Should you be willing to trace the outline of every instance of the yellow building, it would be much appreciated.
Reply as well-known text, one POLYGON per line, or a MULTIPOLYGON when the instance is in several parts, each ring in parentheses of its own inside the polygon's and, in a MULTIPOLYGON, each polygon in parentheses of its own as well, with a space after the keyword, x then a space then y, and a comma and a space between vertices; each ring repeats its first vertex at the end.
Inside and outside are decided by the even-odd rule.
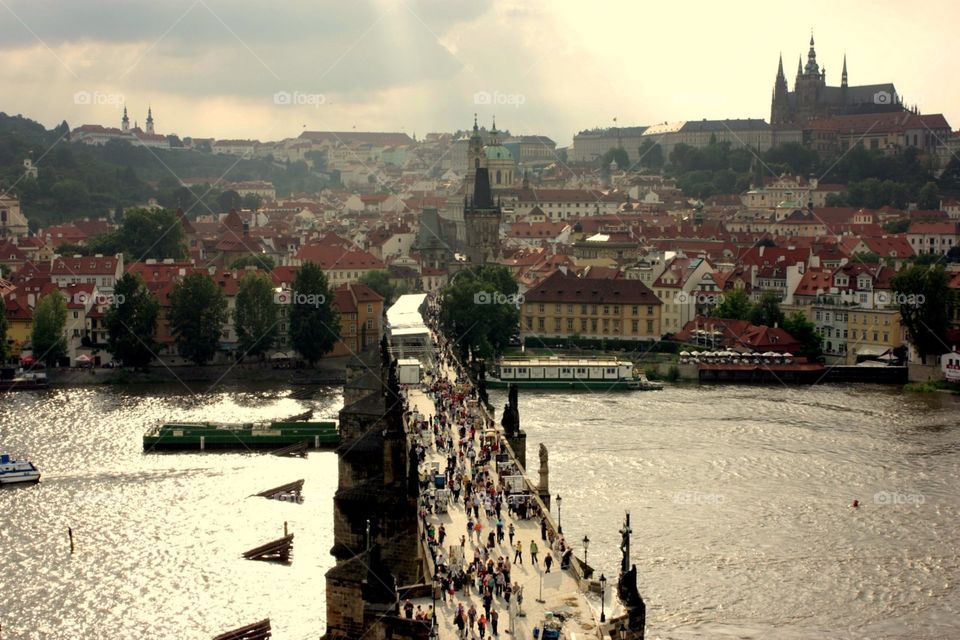
POLYGON ((333 357, 357 354, 369 344, 379 342, 383 332, 383 309, 384 299, 368 286, 360 284, 342 285, 335 290, 333 305, 340 314, 340 338, 328 356, 333 357))
MULTIPOLYGON (((661 302, 646 285, 638 280, 596 278, 581 278, 558 271, 526 292, 521 310, 521 335, 542 338, 566 338, 573 337, 593 339, 605 338, 623 340, 659 340, 661 333, 661 302)), ((494 296, 482 303, 500 303, 494 296)))
POLYGON ((895 309, 873 309, 851 308, 847 315, 848 328, 847 349, 847 364, 855 364, 859 358, 879 356, 890 350, 900 346, 904 343, 899 310, 895 309))
POLYGON ((23 345, 30 341, 32 333, 32 310, 26 306, 24 299, 23 304, 15 297, 4 298, 6 312, 7 328, 6 334, 8 346, 8 355, 12 358, 19 358, 23 349, 23 345))

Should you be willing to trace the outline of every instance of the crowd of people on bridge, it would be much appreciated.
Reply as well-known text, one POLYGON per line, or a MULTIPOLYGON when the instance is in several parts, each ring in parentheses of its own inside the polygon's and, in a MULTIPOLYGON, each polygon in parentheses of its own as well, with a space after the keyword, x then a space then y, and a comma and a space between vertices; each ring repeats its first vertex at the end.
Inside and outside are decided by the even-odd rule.
POLYGON ((519 611, 523 601, 523 587, 513 574, 515 564, 522 564, 525 554, 532 566, 551 571, 554 562, 553 551, 557 552, 565 569, 569 549, 561 538, 542 528, 543 549, 533 540, 519 540, 513 520, 536 518, 546 523, 537 500, 524 490, 514 491, 504 482, 504 474, 495 472, 499 461, 510 476, 519 473, 515 463, 503 453, 502 434, 495 429, 491 418, 481 410, 479 395, 443 337, 435 333, 437 347, 435 369, 425 373, 421 388, 435 408, 433 415, 424 415, 414 409, 407 414, 407 428, 415 447, 421 476, 421 500, 419 510, 421 530, 435 567, 433 586, 435 597, 453 612, 453 620, 461 637, 489 634, 499 636, 499 608, 509 612, 512 601, 519 611), (449 531, 436 515, 461 506, 466 517, 465 527, 459 531, 449 531), (480 597, 481 609, 476 609, 473 595, 480 597), (427 464, 428 454, 434 461, 427 464))

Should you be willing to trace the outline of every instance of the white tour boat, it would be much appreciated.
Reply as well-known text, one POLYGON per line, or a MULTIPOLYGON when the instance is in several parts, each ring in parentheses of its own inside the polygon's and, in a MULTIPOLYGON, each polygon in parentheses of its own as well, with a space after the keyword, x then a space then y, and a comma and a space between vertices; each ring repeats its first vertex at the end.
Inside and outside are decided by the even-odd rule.
POLYGON ((9 454, 0 454, 0 484, 29 483, 38 482, 41 474, 32 462, 13 460, 9 454))

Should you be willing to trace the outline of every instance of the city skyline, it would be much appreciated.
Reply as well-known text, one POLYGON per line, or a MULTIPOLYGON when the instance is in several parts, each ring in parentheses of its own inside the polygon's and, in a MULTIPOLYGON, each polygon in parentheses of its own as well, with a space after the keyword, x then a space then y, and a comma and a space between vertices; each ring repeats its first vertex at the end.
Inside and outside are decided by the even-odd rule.
POLYGON ((202 137, 278 140, 309 130, 380 130, 422 134, 469 128, 475 111, 486 124, 496 115, 501 127, 515 134, 544 134, 566 147, 577 131, 594 127, 646 125, 667 121, 769 117, 771 91, 781 53, 788 83, 793 87, 794 58, 804 58, 812 27, 828 84, 838 84, 845 54, 852 84, 895 83, 907 106, 917 105, 924 114, 942 112, 950 122, 958 121, 960 90, 928 70, 940 67, 935 60, 952 57, 947 2, 905 21, 905 10, 892 2, 877 2, 870 11, 818 2, 807 3, 800 19, 753 2, 699 7, 695 18, 674 7, 591 6, 589 15, 568 4, 389 2, 319 8, 305 3, 270 9, 215 1, 135 6, 108 0, 94 7, 63 5, 57 12, 25 2, 6 2, 0 10, 11 18, 0 25, 5 60, 0 79, 8 89, 0 110, 33 118, 50 128, 65 119, 72 128, 87 123, 118 127, 124 105, 140 124, 152 105, 158 133, 202 137), (904 25, 896 36, 886 35, 893 23, 904 25), (678 29, 650 28, 673 23, 678 29))

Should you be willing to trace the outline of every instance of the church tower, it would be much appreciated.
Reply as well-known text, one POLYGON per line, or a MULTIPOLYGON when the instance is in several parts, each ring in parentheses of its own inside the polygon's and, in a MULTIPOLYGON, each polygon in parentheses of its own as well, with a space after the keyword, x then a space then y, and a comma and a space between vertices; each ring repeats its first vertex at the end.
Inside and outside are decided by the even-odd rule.
POLYGON ((475 180, 472 197, 468 197, 464 213, 466 245, 466 253, 471 267, 477 267, 492 263, 500 253, 500 238, 499 231, 502 218, 502 210, 498 203, 494 203, 490 181, 489 170, 482 166, 475 169, 475 180))
POLYGON ((485 165, 488 169, 491 187, 494 191, 511 188, 514 184, 516 167, 514 161, 512 152, 500 143, 499 136, 494 117, 491 132, 491 143, 483 148, 485 160, 485 165))
POLYGON ((783 70, 782 55, 781 53, 773 92, 771 112, 771 125, 777 125, 786 123, 790 120, 789 97, 788 85, 783 70))
POLYGON ((152 114, 152 109, 148 106, 148 114, 146 122, 146 133, 152 135, 155 133, 154 128, 154 122, 152 114))
POLYGON ((475 112, 474 119, 473 132, 468 142, 467 159, 467 167, 464 184, 466 193, 468 197, 473 195, 476 179, 476 170, 486 166, 484 154, 484 145, 477 121, 477 115, 475 112))
POLYGON ((126 106, 124 106, 123 115, 121 123, 121 129, 123 133, 129 132, 130 128, 130 123, 128 115, 126 106))
POLYGON ((805 121, 812 118, 818 117, 818 106, 821 90, 825 85, 825 77, 821 72, 817 62, 813 35, 811 33, 810 45, 807 62, 803 69, 802 74, 798 75, 797 82, 795 89, 797 110, 796 117, 799 121, 805 121))

